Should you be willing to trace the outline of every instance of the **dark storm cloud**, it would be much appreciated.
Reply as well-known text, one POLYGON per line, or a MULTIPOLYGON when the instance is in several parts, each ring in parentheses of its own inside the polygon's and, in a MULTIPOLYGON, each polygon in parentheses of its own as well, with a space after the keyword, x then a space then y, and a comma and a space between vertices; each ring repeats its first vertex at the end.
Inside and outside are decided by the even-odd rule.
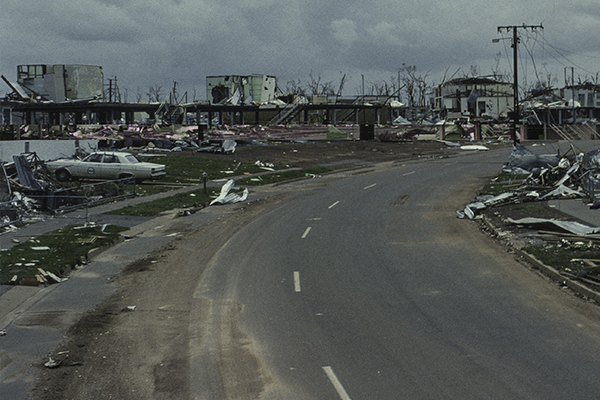
POLYGON ((406 0, 340 1, 318 2, 302 0, 284 2, 271 0, 85 0, 74 1, 58 0, 3 0, 0 6, 0 71, 8 77, 15 80, 17 65, 33 63, 68 63, 103 65, 106 77, 118 76, 120 87, 128 88, 130 92, 145 91, 153 84, 169 89, 176 80, 181 89, 201 91, 207 75, 230 74, 265 74, 277 76, 281 87, 289 80, 306 81, 311 73, 327 80, 338 81, 343 73, 354 79, 346 87, 355 89, 362 74, 370 81, 391 79, 403 64, 416 66, 421 73, 439 81, 446 71, 467 73, 472 65, 477 65, 481 74, 490 73, 498 53, 502 55, 501 68, 510 71, 510 42, 492 44, 490 39, 509 36, 508 32, 498 33, 497 26, 544 23, 544 32, 523 32, 521 48, 526 60, 530 51, 536 63, 556 75, 561 75, 569 57, 580 69, 582 76, 598 69, 599 44, 594 34, 600 26, 600 8, 595 1, 577 0, 568 3, 544 0, 491 2, 480 0, 444 0, 433 2, 406 0))

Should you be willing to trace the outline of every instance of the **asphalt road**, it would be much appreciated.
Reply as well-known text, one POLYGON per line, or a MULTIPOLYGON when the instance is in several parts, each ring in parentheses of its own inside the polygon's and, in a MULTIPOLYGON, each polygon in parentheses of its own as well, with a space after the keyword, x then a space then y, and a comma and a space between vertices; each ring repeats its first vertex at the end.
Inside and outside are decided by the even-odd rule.
POLYGON ((515 261, 513 256, 481 234, 474 222, 456 219, 455 211, 471 200, 473 193, 497 172, 509 154, 508 150, 402 165, 388 165, 364 173, 324 179, 290 201, 282 203, 241 230, 218 252, 194 296, 210 311, 189 328, 196 340, 190 342, 192 398, 210 399, 259 398, 288 399, 544 399, 595 398, 600 391, 600 321, 597 307, 579 300, 515 261))

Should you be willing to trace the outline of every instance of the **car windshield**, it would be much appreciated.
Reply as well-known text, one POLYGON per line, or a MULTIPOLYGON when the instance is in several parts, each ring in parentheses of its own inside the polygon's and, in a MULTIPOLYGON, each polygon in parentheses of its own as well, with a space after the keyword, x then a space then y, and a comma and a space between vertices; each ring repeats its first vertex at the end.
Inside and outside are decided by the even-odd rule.
POLYGON ((128 162, 134 164, 134 163, 138 163, 142 162, 133 155, 131 154, 127 155, 124 157, 126 158, 128 162))

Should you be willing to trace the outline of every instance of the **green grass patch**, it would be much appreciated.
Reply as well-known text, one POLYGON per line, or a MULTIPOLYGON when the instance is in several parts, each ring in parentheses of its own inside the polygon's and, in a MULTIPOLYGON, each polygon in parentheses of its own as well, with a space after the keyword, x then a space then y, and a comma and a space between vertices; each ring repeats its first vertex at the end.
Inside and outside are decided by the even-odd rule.
POLYGON ((491 182, 483 187, 479 195, 496 195, 513 190, 521 186, 528 175, 521 175, 501 174, 494 178, 491 182))
POLYGON ((218 192, 208 189, 206 195, 203 188, 189 192, 174 194, 165 198, 155 200, 135 205, 131 205, 109 213, 115 215, 125 215, 151 217, 157 216, 162 212, 179 208, 191 208, 204 206, 210 202, 212 198, 218 196, 218 192))
POLYGON ((236 184, 246 186, 270 184, 311 176, 322 174, 331 171, 325 167, 313 167, 309 168, 296 170, 290 170, 266 174, 250 178, 251 177, 236 180, 236 184))
POLYGON ((600 249, 598 246, 587 243, 572 243, 559 245, 533 246, 528 246, 522 249, 534 256, 539 260, 545 264, 560 270, 572 270, 578 268, 569 261, 575 259, 600 259, 600 249))
POLYGON ((513 210, 533 218, 548 218, 549 209, 546 201, 541 202, 533 202, 517 204, 511 205, 512 210, 513 210))
POLYGON ((75 266, 81 263, 81 259, 86 257, 90 249, 111 245, 117 241, 121 233, 129 228, 112 225, 90 225, 85 227, 71 225, 61 229, 43 234, 31 239, 24 243, 20 243, 5 251, 0 251, 0 284, 9 284, 36 283, 35 275, 40 274, 38 268, 51 272, 58 276, 68 271, 75 266))
MULTIPOLYGON (((141 160, 166 165, 166 176, 160 181, 165 182, 174 182, 188 184, 197 184, 203 182, 203 174, 206 172, 208 180, 220 179, 236 175, 242 175, 245 173, 252 173, 265 172, 260 167, 249 161, 237 161, 232 154, 231 159, 220 159, 203 157, 195 154, 191 155, 174 154, 157 157, 146 157, 139 155, 141 160)), ((278 169, 277 164, 274 169, 278 169)))
POLYGON ((181 185, 172 185, 150 184, 137 184, 135 192, 137 196, 145 196, 171 191, 177 189, 181 187, 181 185))

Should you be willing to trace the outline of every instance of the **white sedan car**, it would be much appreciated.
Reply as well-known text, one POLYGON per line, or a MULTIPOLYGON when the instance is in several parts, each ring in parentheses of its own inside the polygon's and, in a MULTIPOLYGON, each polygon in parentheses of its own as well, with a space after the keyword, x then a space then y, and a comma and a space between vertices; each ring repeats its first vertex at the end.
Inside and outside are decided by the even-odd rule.
POLYGON ((50 172, 54 173, 56 177, 59 181, 66 181, 72 178, 103 179, 109 180, 130 177, 134 177, 138 182, 149 179, 158 179, 164 177, 166 173, 164 165, 146 162, 141 161, 131 153, 123 152, 95 152, 82 159, 63 159, 47 162, 46 164, 50 172))

